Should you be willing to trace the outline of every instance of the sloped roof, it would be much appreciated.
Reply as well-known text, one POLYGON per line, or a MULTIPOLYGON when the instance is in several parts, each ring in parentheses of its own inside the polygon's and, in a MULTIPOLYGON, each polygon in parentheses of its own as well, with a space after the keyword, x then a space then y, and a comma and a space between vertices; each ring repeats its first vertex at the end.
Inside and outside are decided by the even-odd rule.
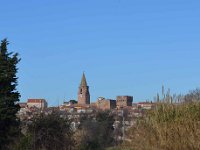
POLYGON ((45 102, 45 99, 28 99, 27 103, 38 103, 45 102))
POLYGON ((84 72, 83 73, 82 78, 80 86, 87 86, 87 83, 86 78, 84 72))

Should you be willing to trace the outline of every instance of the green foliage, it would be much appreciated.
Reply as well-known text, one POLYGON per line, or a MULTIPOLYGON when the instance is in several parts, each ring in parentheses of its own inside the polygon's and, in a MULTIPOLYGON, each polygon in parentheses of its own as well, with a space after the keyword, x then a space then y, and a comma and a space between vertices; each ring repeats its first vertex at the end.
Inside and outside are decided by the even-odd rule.
POLYGON ((28 131, 32 138, 32 148, 34 149, 53 150, 57 150, 57 149, 61 150, 65 150, 72 149, 72 146, 73 148, 75 142, 73 138, 73 132, 71 128, 71 121, 67 119, 60 118, 59 114, 53 114, 46 116, 47 115, 43 115, 38 118, 35 118, 35 121, 29 126, 29 130, 28 131))
POLYGON ((14 150, 31 150, 32 149, 32 145, 33 137, 29 134, 27 135, 21 135, 21 137, 19 137, 19 139, 18 143, 14 146, 11 148, 14 150))
POLYGON ((5 39, 1 41, 0 50, 0 136, 0 149, 8 149, 8 145, 13 142, 15 138, 19 133, 19 122, 16 117, 16 113, 18 112, 19 108, 20 107, 16 104, 19 100, 20 94, 16 91, 17 81, 16 72, 17 74, 17 65, 20 60, 17 53, 9 53, 7 49, 8 41, 5 39))
POLYGON ((69 102, 73 104, 77 104, 78 102, 75 100, 70 100, 69 102))
POLYGON ((109 112, 98 112, 96 115, 96 120, 93 119, 93 117, 88 117, 84 116, 81 120, 81 128, 77 131, 78 137, 77 141, 78 141, 77 149, 84 150, 100 150, 104 149, 109 146, 113 146, 112 145, 114 141, 113 136, 113 128, 112 126, 114 122, 114 116, 109 112))

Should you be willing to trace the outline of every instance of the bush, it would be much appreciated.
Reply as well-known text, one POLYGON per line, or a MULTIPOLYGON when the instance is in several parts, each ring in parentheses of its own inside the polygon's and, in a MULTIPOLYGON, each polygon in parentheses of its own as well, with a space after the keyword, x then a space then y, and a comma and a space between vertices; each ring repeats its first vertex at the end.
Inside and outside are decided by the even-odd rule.
POLYGON ((73 131, 71 128, 71 121, 67 119, 60 118, 59 114, 53 114, 46 116, 44 115, 37 118, 35 120, 29 127, 28 132, 30 135, 32 140, 31 144, 33 149, 52 150, 57 150, 57 149, 61 150, 65 150, 72 149, 74 146, 75 140, 74 142, 73 135, 73 131))
POLYGON ((96 117, 92 117, 88 116, 89 117, 84 116, 84 117, 81 121, 80 127, 76 132, 77 149, 80 150, 100 150, 105 149, 105 148, 110 146, 114 143, 113 132, 114 131, 112 125, 113 127, 114 120, 114 116, 109 112, 98 112, 96 115, 96 117))
POLYGON ((191 103, 173 104, 159 103, 154 110, 148 111, 143 119, 138 121, 137 125, 131 128, 128 132, 128 141, 124 142, 122 146, 123 149, 127 148, 132 149, 137 149, 162 150, 185 149, 200 149, 200 140, 199 142, 200 136, 200 103, 194 102, 196 103, 191 103))

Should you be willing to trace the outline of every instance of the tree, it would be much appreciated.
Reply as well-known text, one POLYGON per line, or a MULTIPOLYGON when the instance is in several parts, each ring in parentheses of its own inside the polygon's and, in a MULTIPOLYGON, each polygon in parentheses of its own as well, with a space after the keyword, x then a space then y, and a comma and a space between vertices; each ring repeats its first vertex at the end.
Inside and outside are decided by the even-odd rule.
POLYGON ((35 118, 34 121, 29 127, 27 136, 31 136, 32 138, 31 146, 33 150, 37 149, 50 150, 58 150, 56 149, 63 150, 69 150, 73 148, 74 146, 75 141, 73 139, 73 131, 71 127, 71 122, 70 120, 61 118, 58 113, 52 113, 54 114, 46 115, 42 115, 38 117, 40 118, 35 118))
POLYGON ((18 53, 16 53, 8 52, 7 47, 8 43, 7 39, 5 39, 1 41, 0 50, 0 136, 0 149, 8 149, 8 145, 12 142, 18 134, 19 132, 19 121, 16 116, 16 112, 17 113, 19 109, 19 105, 17 103, 19 100, 20 95, 18 91, 16 89, 17 84, 17 80, 18 78, 16 77, 17 71, 18 70, 17 65, 20 60, 18 57, 18 53))
POLYGON ((76 133, 76 134, 78 138, 76 139, 78 142, 77 149, 82 150, 101 150, 113 145, 114 143, 114 131, 113 127, 114 121, 114 116, 108 111, 104 111, 106 112, 98 112, 95 117, 93 116, 83 116, 83 117, 80 121, 80 127, 76 133))
POLYGON ((78 102, 75 100, 70 100, 69 102, 73 104, 77 104, 78 102))
POLYGON ((200 89, 199 88, 195 88, 197 89, 191 91, 186 95, 185 96, 185 100, 184 98, 185 102, 199 102, 200 100, 200 89))

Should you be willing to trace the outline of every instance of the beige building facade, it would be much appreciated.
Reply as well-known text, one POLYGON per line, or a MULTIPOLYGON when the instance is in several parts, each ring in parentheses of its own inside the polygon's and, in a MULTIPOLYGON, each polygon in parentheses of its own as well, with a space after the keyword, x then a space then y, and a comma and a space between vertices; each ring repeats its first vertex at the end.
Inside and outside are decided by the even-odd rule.
POLYGON ((47 108, 47 101, 44 99, 28 99, 27 101, 27 105, 29 108, 32 107, 36 107, 40 109, 44 109, 47 108))

